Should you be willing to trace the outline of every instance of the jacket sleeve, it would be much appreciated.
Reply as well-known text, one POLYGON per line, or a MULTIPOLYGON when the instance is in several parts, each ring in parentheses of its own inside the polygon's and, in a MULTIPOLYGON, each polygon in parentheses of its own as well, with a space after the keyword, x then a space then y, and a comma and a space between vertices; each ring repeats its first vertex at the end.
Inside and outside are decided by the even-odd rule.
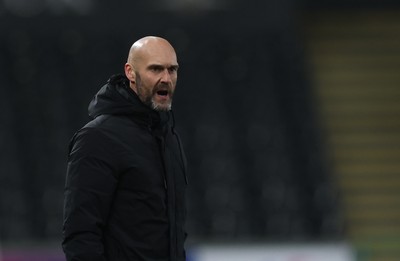
POLYGON ((103 231, 110 208, 117 183, 116 175, 117 171, 115 154, 111 151, 113 147, 110 140, 103 134, 99 131, 94 129, 83 129, 75 135, 71 142, 67 170, 64 199, 63 241, 62 244, 67 261, 107 261, 104 255, 103 236, 103 231))

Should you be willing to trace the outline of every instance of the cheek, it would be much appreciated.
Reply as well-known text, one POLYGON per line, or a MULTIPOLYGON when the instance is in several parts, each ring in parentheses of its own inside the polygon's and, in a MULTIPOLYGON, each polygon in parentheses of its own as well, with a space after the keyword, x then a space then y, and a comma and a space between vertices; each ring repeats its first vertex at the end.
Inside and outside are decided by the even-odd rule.
POLYGON ((147 78, 146 79, 146 86, 147 84, 148 88, 153 89, 154 87, 155 86, 156 86, 159 80, 157 79, 159 78, 153 77, 149 77, 147 78))
POLYGON ((156 82, 152 80, 153 79, 147 77, 143 77, 141 82, 143 87, 148 90, 151 91, 153 90, 154 86, 156 83, 156 82))
POLYGON ((177 77, 175 76, 176 77, 172 77, 172 79, 171 79, 174 86, 177 84, 177 77))

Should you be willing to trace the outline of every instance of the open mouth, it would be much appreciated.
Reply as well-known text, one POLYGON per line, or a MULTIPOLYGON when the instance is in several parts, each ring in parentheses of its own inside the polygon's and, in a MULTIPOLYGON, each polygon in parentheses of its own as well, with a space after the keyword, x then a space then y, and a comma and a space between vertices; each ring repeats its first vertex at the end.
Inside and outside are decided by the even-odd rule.
POLYGON ((160 90, 156 92, 158 95, 163 96, 167 96, 168 95, 168 91, 166 90, 160 90))

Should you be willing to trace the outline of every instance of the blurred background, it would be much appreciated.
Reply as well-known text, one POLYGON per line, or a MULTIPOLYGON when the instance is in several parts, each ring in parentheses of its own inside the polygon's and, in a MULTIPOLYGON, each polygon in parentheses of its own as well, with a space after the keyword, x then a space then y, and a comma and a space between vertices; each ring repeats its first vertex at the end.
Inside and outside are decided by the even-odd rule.
POLYGON ((400 2, 388 0, 274 0, 264 1, 224 0, 155 0, 149 1, 61 0, 0 0, 0 261, 64 261, 60 245, 61 237, 63 197, 68 141, 77 130, 88 121, 87 106, 92 97, 113 73, 122 73, 131 43, 146 35, 157 35, 167 38, 176 48, 180 65, 178 87, 173 108, 189 162, 188 242, 189 260, 277 260, 391 261, 400 259, 400 2))

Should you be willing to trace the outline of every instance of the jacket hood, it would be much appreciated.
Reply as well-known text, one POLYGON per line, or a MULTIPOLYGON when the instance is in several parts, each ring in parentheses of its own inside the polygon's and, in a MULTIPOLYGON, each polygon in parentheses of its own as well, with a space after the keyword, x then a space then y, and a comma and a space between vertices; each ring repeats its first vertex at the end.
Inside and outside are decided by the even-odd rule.
POLYGON ((135 118, 153 126, 157 123, 160 123, 161 119, 169 118, 169 114, 162 112, 162 113, 155 111, 144 104, 133 90, 129 86, 129 80, 123 75, 120 74, 111 76, 107 82, 98 92, 93 98, 88 107, 89 116, 93 118, 106 114, 117 115, 130 115, 135 116, 135 118))
POLYGON ((113 75, 107 82, 98 92, 93 98, 88 107, 89 116, 95 118, 100 115, 107 114, 111 114, 116 115, 120 114, 145 113, 149 113, 149 109, 141 102, 134 91, 129 88, 129 81, 125 76, 121 75, 113 75))

